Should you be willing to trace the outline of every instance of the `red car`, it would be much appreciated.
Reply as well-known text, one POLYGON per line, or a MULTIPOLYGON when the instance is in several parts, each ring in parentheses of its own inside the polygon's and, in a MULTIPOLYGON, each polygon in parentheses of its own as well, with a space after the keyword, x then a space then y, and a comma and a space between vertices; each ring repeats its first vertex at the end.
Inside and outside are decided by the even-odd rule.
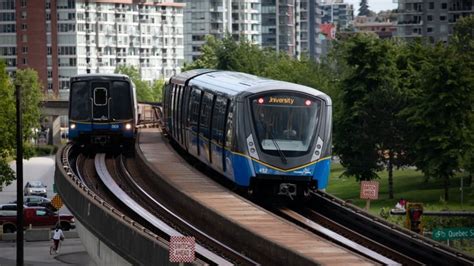
MULTIPOLYGON (((60 214, 58 218, 58 214, 45 207, 24 207, 24 221, 23 225, 26 229, 31 223, 32 227, 39 227, 54 228, 58 223, 58 219, 60 224, 62 229, 66 231, 75 228, 75 221, 73 216, 68 214, 60 214)), ((3 228, 3 233, 14 233, 17 229, 17 220, 16 212, 14 215, 6 213, 8 214, 2 215, 0 213, 0 224, 3 228)))

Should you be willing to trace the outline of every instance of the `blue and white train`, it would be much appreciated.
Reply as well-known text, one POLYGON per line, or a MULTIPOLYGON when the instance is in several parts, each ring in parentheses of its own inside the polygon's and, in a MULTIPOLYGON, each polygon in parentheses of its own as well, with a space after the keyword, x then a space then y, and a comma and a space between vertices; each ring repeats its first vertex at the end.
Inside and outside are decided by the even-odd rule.
POLYGON ((249 192, 262 194, 266 193, 294 196, 307 195, 310 190, 326 188, 330 170, 332 107, 331 98, 316 89, 296 84, 268 79, 237 72, 200 69, 181 73, 171 78, 164 88, 163 113, 166 133, 187 152, 223 175, 241 187, 247 188, 249 192))
POLYGON ((128 76, 117 74, 87 74, 71 77, 70 82, 69 117, 69 139, 80 144, 98 144, 102 145, 117 144, 124 144, 130 147, 135 142, 136 134, 136 126, 138 119, 136 93, 133 83, 128 76))

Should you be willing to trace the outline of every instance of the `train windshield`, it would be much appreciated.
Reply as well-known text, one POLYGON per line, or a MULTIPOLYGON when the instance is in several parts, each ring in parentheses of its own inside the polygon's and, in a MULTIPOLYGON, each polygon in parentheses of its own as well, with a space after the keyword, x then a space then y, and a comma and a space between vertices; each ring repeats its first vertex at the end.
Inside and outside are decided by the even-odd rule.
POLYGON ((90 93, 89 86, 88 82, 84 81, 76 82, 71 84, 71 91, 70 89, 71 98, 70 105, 71 103, 70 112, 70 120, 90 120, 91 111, 90 110, 91 106, 90 105, 90 93))
POLYGON ((291 93, 285 94, 268 94, 251 99, 252 112, 255 129, 260 146, 263 151, 275 155, 277 155, 282 152, 287 156, 300 156, 308 152, 315 135, 321 111, 321 101, 309 96, 292 94, 291 93))
POLYGON ((117 119, 131 119, 133 116, 132 107, 131 109, 132 104, 131 93, 131 86, 129 82, 121 81, 113 81, 112 84, 111 96, 112 98, 112 118, 117 119))

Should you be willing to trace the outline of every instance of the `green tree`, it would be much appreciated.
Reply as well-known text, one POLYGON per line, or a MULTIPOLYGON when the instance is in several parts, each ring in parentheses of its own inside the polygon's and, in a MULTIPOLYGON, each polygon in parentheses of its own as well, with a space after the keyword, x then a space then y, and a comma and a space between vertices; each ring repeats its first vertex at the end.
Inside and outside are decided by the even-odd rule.
POLYGON ((207 35, 205 38, 206 42, 200 49, 201 55, 195 60, 190 64, 188 64, 183 67, 183 71, 194 69, 203 68, 216 69, 217 67, 219 58, 218 57, 217 52, 222 45, 222 41, 217 39, 211 35, 207 35))
MULTIPOLYGON (((355 176, 357 180, 369 180, 377 177, 376 172, 386 164, 389 172, 393 171, 392 166, 396 163, 395 156, 401 153, 399 145, 400 139, 400 133, 397 127, 402 122, 396 117, 402 106, 399 97, 396 61, 396 49, 393 43, 380 40, 372 35, 358 34, 343 43, 335 46, 342 50, 338 52, 339 62, 348 73, 343 77, 340 95, 341 105, 339 111, 335 112, 334 140, 335 152, 341 157, 341 163, 347 168, 343 175, 355 176)), ((389 189, 393 198, 393 180, 390 181, 389 189)), ((394 176, 389 173, 391 180, 394 176)))
MULTIPOLYGON (((459 60, 464 62, 464 63, 468 69, 474 69, 474 15, 463 17, 457 21, 454 27, 453 35, 451 42, 457 51, 459 60)), ((465 146, 466 153, 463 159, 462 166, 469 174, 468 185, 472 184, 474 169, 474 114, 471 113, 470 123, 471 125, 470 130, 468 134, 470 137, 465 146)), ((466 77, 471 88, 474 88, 474 71, 470 71, 466 77)), ((466 97, 468 99, 472 102, 474 96, 466 97)))
POLYGON ((438 44, 433 47, 429 47, 428 55, 422 62, 419 76, 420 82, 419 90, 406 110, 407 120, 411 127, 411 143, 414 153, 414 164, 428 177, 436 177, 444 180, 445 200, 449 199, 448 191, 450 178, 460 169, 462 159, 466 153, 466 145, 469 141, 469 132, 473 111, 472 84, 469 79, 471 69, 467 68, 467 63, 459 59, 456 50, 449 46, 438 44))
POLYGON ((39 127, 39 123, 41 114, 40 109, 40 103, 42 95, 42 85, 40 80, 36 71, 30 68, 24 69, 17 70, 14 82, 15 86, 19 86, 21 91, 22 109, 22 121, 24 142, 29 143, 29 139, 36 137, 31 129, 39 127))
POLYGON ((164 79, 160 79, 158 80, 154 80, 154 81, 151 87, 152 94, 153 98, 153 102, 161 102, 162 100, 162 90, 165 83, 164 79))
POLYGON ((15 135, 16 127, 16 122, 14 92, 14 87, 12 81, 6 71, 6 66, 4 61, 0 59, 0 106, 3 106, 0 109, 0 188, 10 184, 15 178, 15 174, 8 164, 8 160, 13 155, 14 151, 16 134, 15 135))
POLYGON ((151 88, 148 83, 142 80, 141 75, 138 69, 137 70, 134 66, 120 65, 118 66, 117 66, 114 72, 126 75, 131 79, 134 84, 136 88, 137 100, 140 101, 152 102, 154 98, 152 89, 151 88))
POLYGON ((369 9, 368 0, 361 0, 359 4, 359 9, 358 16, 370 16, 371 12, 369 9))
POLYGON ((16 144, 16 123, 15 86, 19 86, 21 93, 21 105, 24 158, 29 159, 34 153, 29 141, 34 135, 32 129, 39 126, 40 113, 41 85, 36 71, 30 69, 18 70, 14 81, 9 77, 6 71, 4 62, 0 60, 0 104, 2 107, 0 110, 0 130, 1 134, 0 143, 0 188, 11 183, 11 181, 15 179, 15 175, 8 165, 8 160, 15 156, 16 144))

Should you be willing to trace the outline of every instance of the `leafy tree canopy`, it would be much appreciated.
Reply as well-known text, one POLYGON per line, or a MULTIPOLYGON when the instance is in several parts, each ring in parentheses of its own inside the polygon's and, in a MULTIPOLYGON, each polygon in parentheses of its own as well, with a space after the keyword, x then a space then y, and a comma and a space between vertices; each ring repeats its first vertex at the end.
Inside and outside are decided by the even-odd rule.
POLYGON ((368 0, 361 0, 359 4, 359 11, 358 16, 368 16, 368 17, 376 13, 373 12, 369 9, 368 0))
POLYGON ((0 110, 0 188, 11 183, 15 178, 15 172, 9 167, 8 162, 15 155, 16 143, 16 126, 15 85, 20 87, 21 95, 21 107, 22 117, 24 152, 24 157, 27 159, 33 155, 33 150, 28 141, 33 137, 33 128, 39 127, 41 92, 42 88, 36 71, 29 69, 17 70, 15 80, 10 79, 6 71, 6 66, 3 60, 0 60, 0 104, 2 107, 0 110))

